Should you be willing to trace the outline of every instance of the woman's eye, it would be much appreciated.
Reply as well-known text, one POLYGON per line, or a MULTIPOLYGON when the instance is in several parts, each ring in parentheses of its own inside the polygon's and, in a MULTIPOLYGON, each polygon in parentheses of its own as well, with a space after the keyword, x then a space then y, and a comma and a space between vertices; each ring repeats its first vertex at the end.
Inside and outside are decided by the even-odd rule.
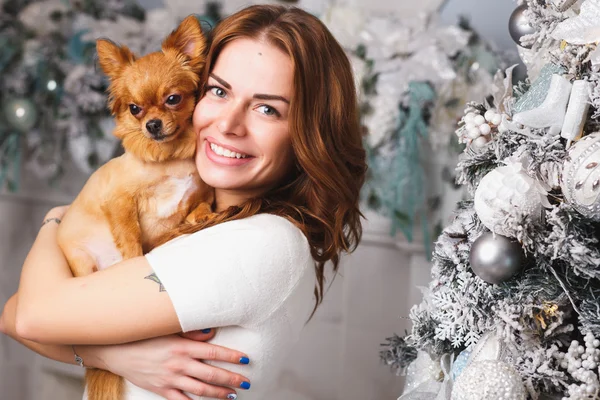
POLYGON ((138 106, 134 104, 130 104, 129 107, 131 114, 135 116, 141 112, 141 108, 138 106))
POLYGON ((276 109, 270 106, 266 105, 262 105, 257 108, 265 115, 270 116, 278 116, 280 115, 276 109))
POLYGON ((180 103, 182 99, 181 95, 171 95, 167 98, 166 103, 169 105, 176 105, 180 103))
POLYGON ((222 97, 221 98, 225 97, 226 93, 225 92, 222 88, 216 87, 211 87, 210 89, 211 93, 218 97, 222 97))

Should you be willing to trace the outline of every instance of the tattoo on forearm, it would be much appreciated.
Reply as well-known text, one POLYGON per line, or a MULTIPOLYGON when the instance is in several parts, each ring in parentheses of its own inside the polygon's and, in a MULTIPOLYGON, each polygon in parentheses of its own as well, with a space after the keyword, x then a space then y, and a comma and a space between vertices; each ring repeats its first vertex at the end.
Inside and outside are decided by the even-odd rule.
POLYGON ((159 283, 159 292, 165 292, 166 290, 161 282, 155 273, 152 273, 152 274, 145 277, 144 279, 148 279, 157 283, 158 285, 159 283))
POLYGON ((59 224, 61 223, 61 219, 57 218, 49 218, 45 220, 42 222, 41 226, 47 225, 46 224, 53 221, 59 224))

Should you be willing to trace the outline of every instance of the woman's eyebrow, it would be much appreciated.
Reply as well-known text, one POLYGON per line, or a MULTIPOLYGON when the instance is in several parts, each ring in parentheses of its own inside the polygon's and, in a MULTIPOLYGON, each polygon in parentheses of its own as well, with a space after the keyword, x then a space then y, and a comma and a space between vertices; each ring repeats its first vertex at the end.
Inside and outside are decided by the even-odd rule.
POLYGON ((288 104, 290 103, 289 100, 282 96, 277 95, 261 94, 255 94, 254 93, 253 98, 261 100, 279 100, 284 102, 288 104))
MULTIPOLYGON (((261 100, 279 100, 289 104, 290 102, 288 99, 282 96, 277 95, 263 94, 255 94, 254 93, 253 98, 261 100)), ((227 82, 215 74, 210 72, 209 76, 216 80, 216 81, 224 87, 229 90, 231 90, 231 85, 227 82)))
POLYGON ((231 90, 231 85, 224 80, 213 73, 211 73, 208 75, 217 81, 228 90, 231 90))

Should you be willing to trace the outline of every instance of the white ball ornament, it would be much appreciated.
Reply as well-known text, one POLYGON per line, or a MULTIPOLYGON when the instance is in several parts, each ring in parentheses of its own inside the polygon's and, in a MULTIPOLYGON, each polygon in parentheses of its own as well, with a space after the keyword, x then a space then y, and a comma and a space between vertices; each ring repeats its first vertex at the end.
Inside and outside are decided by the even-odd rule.
POLYGON ((472 112, 470 112, 466 114, 464 118, 464 122, 467 124, 473 124, 474 118, 476 114, 472 112))
POLYGON ((485 123, 486 122, 484 116, 478 115, 474 117, 473 121, 475 125, 479 126, 485 123))
POLYGON ((453 387, 452 391, 451 400, 525 400, 526 398, 526 391, 521 378, 514 368, 505 362, 494 360, 485 360, 472 363, 459 375, 453 387))
POLYGON ((493 232, 508 237, 515 237, 516 233, 508 226, 504 222, 507 217, 522 215, 529 215, 540 219, 543 206, 550 206, 547 197, 547 193, 540 183, 531 177, 524 171, 521 163, 514 160, 508 160, 508 165, 496 168, 483 177, 476 190, 474 198, 474 208, 479 218, 486 227, 493 232))
POLYGON ((574 144, 569 150, 568 155, 563 165, 561 188, 565 199, 579 212, 583 215, 595 221, 600 221, 600 132, 596 132, 585 136, 574 144))
POLYGON ((484 117, 486 121, 491 122, 493 118, 496 114, 494 110, 490 109, 485 112, 484 117))
POLYGON ((480 131, 482 135, 487 135, 491 133, 491 129, 490 125, 486 124, 483 124, 479 126, 479 131, 480 131))
POLYGON ((474 127, 467 131, 467 137, 471 139, 476 139, 481 136, 481 133, 479 129, 480 128, 474 127))

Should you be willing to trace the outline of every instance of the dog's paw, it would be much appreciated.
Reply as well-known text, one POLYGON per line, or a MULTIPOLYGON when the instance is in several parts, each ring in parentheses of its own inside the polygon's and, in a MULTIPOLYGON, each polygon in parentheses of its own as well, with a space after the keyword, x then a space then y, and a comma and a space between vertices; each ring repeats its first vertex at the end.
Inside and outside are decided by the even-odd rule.
POLYGON ((204 223, 214 218, 219 214, 217 213, 212 212, 208 213, 193 213, 187 216, 186 221, 187 224, 193 224, 191 225, 202 223, 204 223))

